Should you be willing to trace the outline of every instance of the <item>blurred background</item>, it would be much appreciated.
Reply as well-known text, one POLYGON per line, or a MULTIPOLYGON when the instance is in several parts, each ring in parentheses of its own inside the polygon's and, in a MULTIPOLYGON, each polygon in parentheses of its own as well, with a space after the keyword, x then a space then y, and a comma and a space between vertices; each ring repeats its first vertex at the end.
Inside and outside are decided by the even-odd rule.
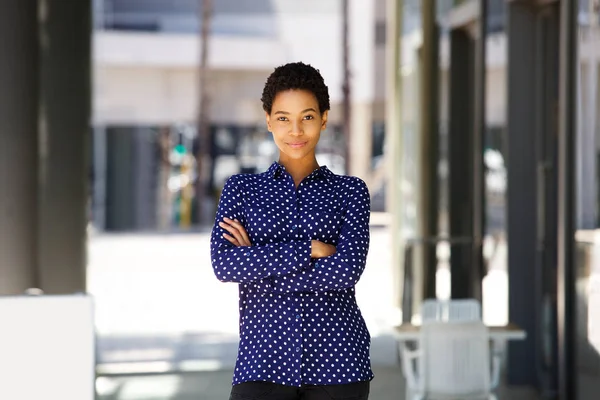
POLYGON ((527 340, 508 344, 500 399, 595 399, 600 380, 598 286, 600 275, 599 211, 600 167, 600 0, 83 0, 4 0, 0 6, 0 219, 0 295, 14 295, 34 286, 51 295, 87 291, 94 297, 98 344, 96 389, 99 400, 218 399, 228 396, 237 347, 237 286, 216 281, 210 263, 209 238, 221 189, 231 174, 263 172, 279 155, 265 125, 260 99, 265 80, 276 66, 295 61, 310 63, 323 74, 331 96, 330 122, 317 148, 317 160, 336 173, 356 175, 367 181, 372 198, 371 243, 367 268, 357 288, 358 301, 373 337, 373 399, 397 399, 405 390, 393 331, 400 322, 418 322, 423 299, 476 298, 482 302, 484 322, 491 325, 516 324, 527 332, 527 340))

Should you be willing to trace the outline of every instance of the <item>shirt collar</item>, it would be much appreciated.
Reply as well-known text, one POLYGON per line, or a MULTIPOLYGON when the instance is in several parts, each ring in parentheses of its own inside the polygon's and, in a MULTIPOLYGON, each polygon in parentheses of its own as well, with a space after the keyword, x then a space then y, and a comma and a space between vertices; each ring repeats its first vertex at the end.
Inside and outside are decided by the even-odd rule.
MULTIPOLYGON (((274 179, 278 178, 285 171, 285 167, 277 162, 273 162, 267 171, 269 175, 274 179)), ((323 165, 317 169, 312 172, 309 176, 314 176, 321 179, 327 179, 331 178, 334 174, 326 167, 328 166, 323 165)))

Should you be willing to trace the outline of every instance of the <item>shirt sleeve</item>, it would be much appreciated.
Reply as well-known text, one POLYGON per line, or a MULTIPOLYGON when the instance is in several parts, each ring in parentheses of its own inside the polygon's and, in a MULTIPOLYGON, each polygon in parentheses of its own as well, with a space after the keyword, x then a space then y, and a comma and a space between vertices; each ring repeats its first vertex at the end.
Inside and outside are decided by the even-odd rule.
POLYGON ((228 179, 221 194, 213 228, 211 234, 211 260, 213 269, 216 276, 221 282, 233 282, 242 283, 256 281, 271 277, 276 277, 301 271, 310 265, 311 241, 293 241, 274 243, 261 246, 251 245, 253 246, 237 247, 223 237, 225 230, 218 225, 224 217, 244 221, 241 192, 239 188, 239 175, 234 175, 228 179))
POLYGON ((275 292, 281 293, 343 290, 354 287, 359 280, 365 268, 370 239, 369 225, 370 217, 370 198, 367 186, 362 180, 358 179, 358 183, 354 195, 350 198, 336 249, 336 253, 328 257, 314 260, 312 268, 269 279, 270 285, 261 284, 256 290, 275 292))

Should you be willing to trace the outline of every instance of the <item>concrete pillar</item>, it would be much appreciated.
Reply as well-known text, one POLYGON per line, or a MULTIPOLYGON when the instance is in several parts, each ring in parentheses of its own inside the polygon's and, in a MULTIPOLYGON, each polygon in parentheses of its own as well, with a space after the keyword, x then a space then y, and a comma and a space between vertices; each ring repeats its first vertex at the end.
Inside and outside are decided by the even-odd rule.
POLYGON ((349 0, 349 39, 350 49, 349 56, 351 88, 350 93, 351 100, 350 113, 350 120, 349 163, 348 173, 362 178, 370 185, 372 150, 373 122, 372 107, 374 97, 375 39, 374 23, 375 19, 375 2, 359 0, 349 0))
POLYGON ((576 2, 562 1, 560 5, 559 99, 558 116, 559 125, 558 134, 558 190, 557 281, 558 365, 559 399, 578 399, 577 354, 579 350, 577 344, 577 285, 578 272, 575 264, 576 198, 576 188, 577 124, 576 119, 577 97, 578 41, 579 24, 578 19, 579 6, 576 2))
POLYGON ((454 241, 451 246, 450 264, 451 268, 451 298, 468 298, 473 297, 472 282, 473 264, 472 260, 471 241, 473 234, 473 174, 472 167, 473 141, 474 89, 473 85, 474 67, 474 45, 473 40, 467 31, 462 28, 456 28, 450 31, 449 112, 448 154, 449 174, 448 184, 449 190, 449 228, 450 236, 454 241))
POLYGON ((41 0, 40 4, 41 28, 41 83, 40 164, 39 255, 40 286, 47 293, 66 293, 84 290, 86 285, 86 228, 87 224, 88 180, 90 165, 88 160, 90 131, 91 73, 91 43, 92 23, 91 0, 68 2, 61 0, 41 0))
POLYGON ((37 286, 38 280, 36 265, 37 261, 37 175, 38 163, 37 128, 39 78, 37 14, 37 0, 3 0, 0 5, 0 110, 0 295, 17 294, 30 287, 37 286))
MULTIPOLYGON (((420 134, 418 139, 419 153, 418 158, 419 172, 418 224, 418 236, 426 239, 436 237, 438 233, 439 203, 438 190, 439 183, 438 174, 439 148, 439 78, 439 33, 436 18, 436 2, 432 0, 423 0, 422 5, 422 19, 423 43, 420 53, 420 93, 419 97, 420 105, 420 134)), ((421 299, 436 298, 436 274, 437 268, 436 243, 428 240, 420 246, 422 263, 417 263, 417 268, 421 270, 421 298, 415 299, 412 303, 420 309, 421 299)), ((415 270, 415 277, 420 273, 415 270)))
POLYGON ((391 232, 392 270, 393 288, 396 305, 400 308, 402 301, 402 288, 404 283, 403 250, 404 246, 403 227, 403 205, 402 184, 404 180, 402 161, 403 138, 402 131, 402 82, 400 72, 401 63, 400 58, 401 53, 402 13, 403 0, 387 0, 386 7, 387 20, 386 43, 386 78, 387 82, 386 105, 385 155, 387 166, 387 196, 386 200, 387 210, 392 216, 390 227, 391 232))
POLYGON ((349 166, 349 174, 360 177, 370 186, 372 150, 372 137, 373 129, 372 106, 370 103, 353 103, 351 107, 350 131, 352 132, 350 139, 350 158, 351 162, 349 166))
POLYGON ((512 2, 508 4, 507 45, 508 53, 507 74, 508 78, 507 117, 507 129, 509 161, 507 167, 508 182, 507 193, 507 220, 509 295, 509 309, 510 321, 515 323, 528 332, 526 340, 510 344, 508 355, 507 378, 510 384, 538 386, 538 373, 536 355, 537 346, 536 311, 537 306, 536 295, 539 282, 536 282, 536 238, 538 203, 537 205, 536 115, 536 54, 539 47, 536 42, 536 10, 527 4, 512 2))

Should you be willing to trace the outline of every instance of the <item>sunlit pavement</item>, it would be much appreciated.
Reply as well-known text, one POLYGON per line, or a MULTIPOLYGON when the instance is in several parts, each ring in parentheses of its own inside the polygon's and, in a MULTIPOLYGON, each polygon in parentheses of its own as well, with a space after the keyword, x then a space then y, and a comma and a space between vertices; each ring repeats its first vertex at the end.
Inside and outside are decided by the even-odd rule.
MULTIPOLYGON (((96 301, 96 320, 100 341, 100 361, 104 368, 123 368, 162 371, 183 365, 184 369, 232 367, 237 349, 238 310, 237 299, 237 285, 221 283, 215 278, 210 263, 208 234, 157 235, 106 235, 93 237, 90 241, 89 264, 89 289, 96 301), (135 364, 117 366, 123 362, 146 362, 146 365, 135 364)), ((375 228, 372 233, 372 245, 366 270, 357 288, 358 301, 374 338, 373 360, 375 364, 394 365, 396 361, 391 336, 387 341, 390 349, 378 349, 377 337, 384 336, 398 317, 392 305, 392 282, 390 278, 389 237, 386 230, 375 228)))
MULTIPOLYGON (((131 379, 99 378, 98 389, 103 399, 125 400, 225 398, 236 356, 238 322, 237 285, 220 283, 215 277, 210 264, 208 233, 182 234, 91 235, 89 248, 88 287, 96 302, 96 321, 99 341, 98 358, 100 375, 121 374, 161 374, 131 379)), ((400 318, 399 311, 393 307, 390 235, 387 228, 373 227, 371 234, 371 245, 366 269, 357 287, 357 300, 372 334, 372 360, 379 377, 373 382, 374 390, 389 393, 391 397, 379 396, 374 399, 396 398, 403 390, 395 343, 390 332, 400 318)), ((493 271, 484 282, 484 305, 486 322, 505 322, 506 302, 505 246, 500 245, 494 255, 491 267, 493 271)), ((438 296, 446 297, 450 275, 443 269, 437 274, 438 296)))
MULTIPOLYGON (((232 371, 228 370, 221 371, 208 371, 200 373, 174 374, 113 378, 99 378, 97 386, 99 390, 99 400, 225 400, 229 398, 232 371)), ((374 367, 376 377, 371 384, 371 393, 370 398, 376 400, 397 400, 403 398, 404 386, 403 380, 399 378, 399 369, 392 367, 374 367)))
MULTIPOLYGON (((223 371, 208 371, 200 373, 178 374, 166 374, 158 375, 112 378, 98 378, 99 400, 227 400, 229 396, 232 371, 225 370, 223 371)), ((374 367, 375 379, 371 382, 370 399, 375 400, 406 400, 404 394, 404 381, 398 368, 390 367, 374 367)), ((497 400, 538 400, 533 390, 522 388, 508 388, 501 386, 497 391, 497 400)))

